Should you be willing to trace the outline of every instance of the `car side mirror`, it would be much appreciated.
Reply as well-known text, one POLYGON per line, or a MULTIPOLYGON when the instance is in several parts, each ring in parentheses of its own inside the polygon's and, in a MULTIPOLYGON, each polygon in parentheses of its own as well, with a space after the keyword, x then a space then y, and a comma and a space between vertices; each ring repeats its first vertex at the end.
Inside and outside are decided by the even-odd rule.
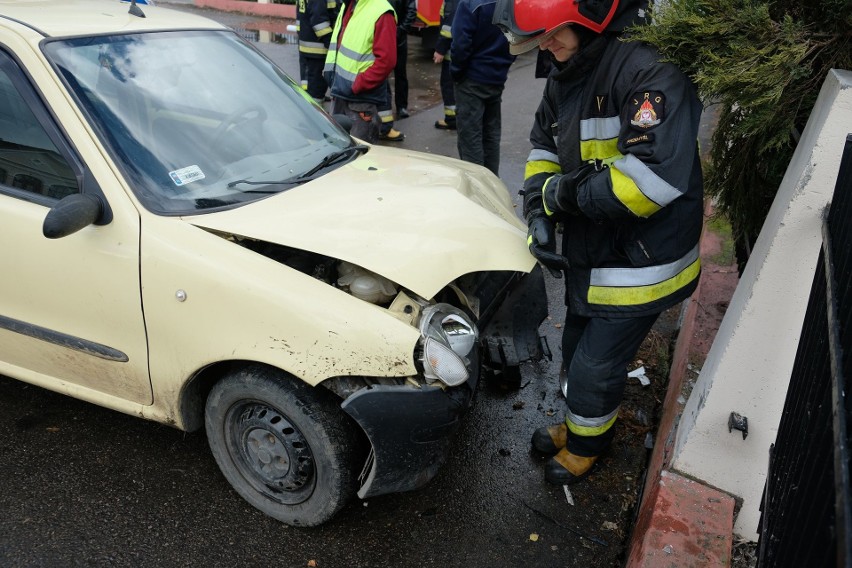
POLYGON ((66 196, 57 203, 48 211, 43 224, 43 235, 50 239, 58 239, 72 234, 96 222, 101 216, 104 209, 101 199, 97 195, 76 193, 66 196))

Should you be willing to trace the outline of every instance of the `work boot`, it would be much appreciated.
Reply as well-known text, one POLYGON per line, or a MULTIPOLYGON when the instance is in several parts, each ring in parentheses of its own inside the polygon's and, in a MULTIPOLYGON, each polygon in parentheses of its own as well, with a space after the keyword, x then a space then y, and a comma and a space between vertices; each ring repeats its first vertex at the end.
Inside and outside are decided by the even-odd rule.
POLYGON ((456 130, 456 121, 453 119, 448 119, 444 120, 437 120, 434 125, 436 129, 447 130, 456 130))
POLYGON ((545 470, 545 480, 549 483, 556 485, 568 485, 576 483, 588 476, 598 457, 589 457, 579 456, 571 453, 567 448, 564 448, 546 463, 545 470))
POLYGON ((403 133, 392 128, 387 132, 379 135, 380 140, 391 141, 400 142, 398 141, 403 141, 405 137, 403 133))
POLYGON ((408 118, 410 115, 409 111, 405 108, 399 108, 397 114, 397 118, 400 119, 408 118))
POLYGON ((532 437, 532 444, 535 449, 542 453, 550 455, 555 454, 565 447, 567 442, 567 434, 568 432, 566 422, 543 427, 536 429, 532 437))

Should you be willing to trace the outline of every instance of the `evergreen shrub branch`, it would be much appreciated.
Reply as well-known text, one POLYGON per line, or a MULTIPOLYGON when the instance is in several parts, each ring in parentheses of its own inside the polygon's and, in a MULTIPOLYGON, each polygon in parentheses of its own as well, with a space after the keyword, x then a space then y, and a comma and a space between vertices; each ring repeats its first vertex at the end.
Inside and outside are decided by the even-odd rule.
POLYGON ((651 7, 653 24, 632 29, 631 40, 645 41, 656 46, 666 59, 675 63, 694 80, 705 105, 718 105, 718 123, 713 135, 705 183, 707 193, 715 198, 719 212, 730 219, 736 237, 754 240, 759 232, 823 82, 831 68, 852 70, 852 3, 848 0, 680 0, 669 0, 651 7))

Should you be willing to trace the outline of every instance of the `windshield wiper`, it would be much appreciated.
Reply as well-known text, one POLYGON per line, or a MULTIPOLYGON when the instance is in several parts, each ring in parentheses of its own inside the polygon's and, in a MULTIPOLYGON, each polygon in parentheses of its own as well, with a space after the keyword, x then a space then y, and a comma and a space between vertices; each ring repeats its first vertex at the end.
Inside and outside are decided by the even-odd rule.
MULTIPOLYGON (((295 185, 307 182, 311 180, 313 175, 323 169, 335 164, 345 158, 350 156, 354 151, 360 153, 368 151, 370 147, 363 145, 354 145, 347 148, 333 152, 323 158, 320 162, 310 169, 303 173, 283 180, 263 181, 254 181, 243 179, 236 180, 228 183, 227 187, 232 188, 238 185, 285 185, 290 184, 295 185)), ((262 193, 275 193, 275 191, 269 190, 250 190, 247 192, 262 193)))
POLYGON ((334 152, 326 156, 316 165, 310 169, 292 179, 306 182, 312 176, 321 170, 334 164, 349 156, 354 152, 361 153, 365 153, 369 150, 368 146, 356 144, 347 148, 334 152))

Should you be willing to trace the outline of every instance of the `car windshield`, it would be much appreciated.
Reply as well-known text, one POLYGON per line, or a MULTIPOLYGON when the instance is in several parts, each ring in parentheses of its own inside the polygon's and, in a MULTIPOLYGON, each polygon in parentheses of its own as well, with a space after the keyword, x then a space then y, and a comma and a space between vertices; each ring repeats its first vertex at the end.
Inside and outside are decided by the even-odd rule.
POLYGON ((353 146, 353 142, 296 83, 232 31, 180 31, 77 38, 45 42, 44 50, 79 101, 145 208, 160 214, 194 213, 242 204, 288 189, 354 157, 364 146, 353 146))

